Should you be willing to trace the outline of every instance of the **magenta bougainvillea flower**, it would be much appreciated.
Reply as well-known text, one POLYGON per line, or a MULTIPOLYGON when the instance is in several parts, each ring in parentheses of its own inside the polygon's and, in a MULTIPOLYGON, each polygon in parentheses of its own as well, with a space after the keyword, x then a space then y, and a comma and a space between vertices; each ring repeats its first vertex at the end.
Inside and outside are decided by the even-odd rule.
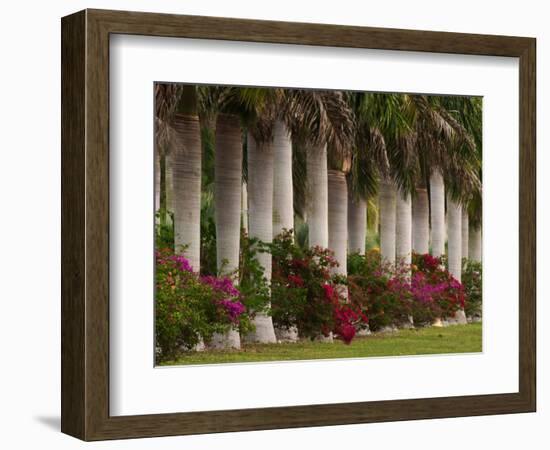
POLYGON ((239 297, 240 293, 238 289, 234 286, 233 281, 227 277, 223 277, 219 278, 214 276, 207 275, 209 276, 201 276, 200 278, 202 282, 209 285, 215 289, 233 297, 239 297))
POLYGON ((240 316, 244 313, 246 309, 244 305, 240 301, 236 300, 227 299, 223 299, 216 302, 222 307, 223 307, 230 321, 234 322, 238 322, 240 316))

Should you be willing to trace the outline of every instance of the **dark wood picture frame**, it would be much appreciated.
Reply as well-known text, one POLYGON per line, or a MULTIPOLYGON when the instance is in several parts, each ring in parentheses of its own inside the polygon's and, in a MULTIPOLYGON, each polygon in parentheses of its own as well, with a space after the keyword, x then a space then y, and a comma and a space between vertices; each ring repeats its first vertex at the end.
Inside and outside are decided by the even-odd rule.
POLYGON ((525 412, 536 411, 536 139, 536 42, 534 38, 513 37, 281 22, 99 10, 86 10, 62 18, 62 352, 62 407, 61 428, 64 433, 86 440, 130 438, 299 427, 525 412), (110 34, 123 34, 325 46, 513 57, 519 58, 519 158, 520 164, 519 211, 519 389, 516 393, 249 409, 131 416, 109 416, 109 38, 110 34))

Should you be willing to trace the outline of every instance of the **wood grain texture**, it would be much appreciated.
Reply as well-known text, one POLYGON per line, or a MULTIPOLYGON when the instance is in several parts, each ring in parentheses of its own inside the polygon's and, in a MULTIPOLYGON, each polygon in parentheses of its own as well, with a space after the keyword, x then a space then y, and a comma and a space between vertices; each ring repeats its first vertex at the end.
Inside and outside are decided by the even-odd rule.
POLYGON ((535 262, 536 258, 535 199, 535 39, 528 38, 294 23, 113 11, 87 10, 64 18, 62 26, 62 431, 85 440, 112 439, 329 425, 535 411, 536 402, 535 262), (342 47, 520 57, 520 138, 519 147, 520 169, 520 316, 519 392, 507 394, 268 408, 224 411, 109 417, 109 78, 109 33, 342 47))
POLYGON ((85 316, 84 312, 85 292, 84 284, 85 280, 85 210, 84 205, 85 185, 85 54, 85 12, 80 12, 62 19, 62 127, 61 131, 62 153, 61 167, 62 177, 61 191, 62 195, 61 213, 62 247, 62 276, 61 280, 62 294, 61 312, 62 316, 61 342, 62 362, 61 374, 62 392, 62 405, 61 427, 62 431, 79 437, 83 436, 85 428, 84 420, 85 400, 85 316))

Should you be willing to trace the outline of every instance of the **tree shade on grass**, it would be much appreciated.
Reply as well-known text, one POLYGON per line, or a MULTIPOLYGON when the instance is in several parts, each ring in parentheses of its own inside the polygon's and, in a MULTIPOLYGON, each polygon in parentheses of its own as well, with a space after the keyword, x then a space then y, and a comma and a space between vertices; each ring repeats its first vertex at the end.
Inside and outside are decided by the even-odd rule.
POLYGON ((482 323, 475 323, 444 328, 428 328, 404 330, 388 334, 381 333, 357 338, 348 346, 339 341, 335 341, 331 346, 325 343, 313 341, 301 341, 297 343, 282 343, 277 345, 261 344, 244 344, 240 352, 228 350, 222 351, 194 352, 186 354, 177 360, 164 363, 162 365, 180 365, 279 361, 348 358, 442 354, 482 352, 482 323))

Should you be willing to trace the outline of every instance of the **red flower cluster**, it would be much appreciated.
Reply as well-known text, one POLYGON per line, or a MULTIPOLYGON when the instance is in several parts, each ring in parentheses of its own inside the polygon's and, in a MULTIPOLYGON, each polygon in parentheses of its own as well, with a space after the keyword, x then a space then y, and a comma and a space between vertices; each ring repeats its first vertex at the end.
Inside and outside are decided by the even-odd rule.
POLYGON ((290 286, 300 287, 304 287, 304 280, 298 275, 289 274, 288 279, 290 286))
POLYGON ((368 318, 364 312, 358 307, 347 303, 343 303, 343 300, 333 285, 328 284, 324 284, 323 288, 326 300, 332 304, 333 308, 334 326, 333 333, 344 341, 345 344, 350 344, 355 336, 358 329, 364 327, 368 322, 368 318))
POLYGON ((441 266, 442 262, 440 258, 436 257, 433 256, 427 253, 428 254, 421 255, 424 268, 428 270, 435 270, 441 266))
POLYGON ((350 344, 356 333, 358 328, 361 328, 368 323, 368 319, 365 313, 358 308, 354 309, 351 305, 339 305, 334 307, 335 325, 334 333, 343 340, 345 344, 350 344))

